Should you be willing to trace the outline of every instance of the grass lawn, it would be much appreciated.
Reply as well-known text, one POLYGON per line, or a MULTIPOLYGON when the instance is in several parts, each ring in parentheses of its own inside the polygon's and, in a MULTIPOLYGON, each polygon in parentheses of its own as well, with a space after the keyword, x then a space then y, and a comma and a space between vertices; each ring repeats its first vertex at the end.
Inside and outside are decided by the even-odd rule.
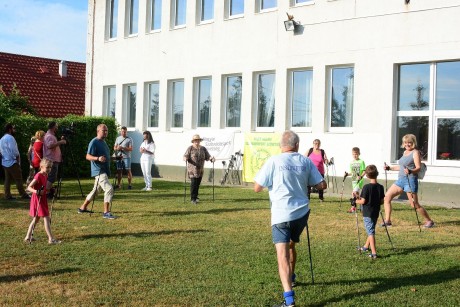
MULTIPOLYGON (((76 213, 82 201, 76 181, 63 181, 62 197, 53 206, 52 229, 58 239, 64 241, 59 245, 48 245, 42 221, 35 228, 36 241, 31 246, 22 242, 31 219, 28 215, 28 203, 21 201, 0 201, 0 305, 7 306, 212 306, 269 306, 282 300, 282 290, 278 275, 275 253, 271 238, 268 192, 256 194, 251 189, 216 186, 214 202, 211 186, 201 186, 201 202, 195 206, 183 201, 184 191, 183 183, 154 180, 154 192, 141 192, 142 178, 135 178, 133 190, 116 191, 112 210, 119 218, 115 220, 102 219, 102 197, 96 199, 93 216, 76 213)), ((395 249, 391 248, 384 229, 379 227, 376 234, 378 259, 372 260, 356 251, 357 239, 355 215, 346 213, 348 201, 339 206, 339 200, 325 193, 326 201, 320 204, 315 193, 311 205, 312 211, 309 225, 315 282, 312 286, 306 236, 298 247, 297 273, 300 284, 295 288, 297 306, 460 306, 460 210, 428 206, 428 211, 437 224, 435 228, 419 232, 414 212, 406 204, 394 204, 393 226, 389 230, 395 249)), ((84 194, 90 191, 93 180, 82 180, 84 194)), ((365 239, 363 224, 360 217, 361 245, 365 239)))

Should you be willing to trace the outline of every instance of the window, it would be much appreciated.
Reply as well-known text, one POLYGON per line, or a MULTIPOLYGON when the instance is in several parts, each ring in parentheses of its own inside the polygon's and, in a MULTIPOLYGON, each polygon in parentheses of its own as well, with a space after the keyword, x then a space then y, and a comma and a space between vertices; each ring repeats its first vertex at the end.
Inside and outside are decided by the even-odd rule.
POLYGON ((197 6, 199 9, 199 17, 200 15, 199 22, 201 23, 213 20, 214 18, 214 0, 198 0, 198 2, 197 6))
POLYGON ((128 27, 128 35, 134 35, 138 33, 138 24, 139 4, 139 0, 127 0, 126 6, 127 10, 127 15, 128 23, 127 21, 128 27))
POLYGON ((226 18, 234 17, 236 16, 240 16, 244 14, 244 0, 226 0, 226 18))
POLYGON ((329 128, 341 128, 352 127, 353 113, 353 105, 354 71, 354 67, 335 67, 330 70, 329 106, 330 114, 329 112, 330 119, 329 128))
POLYGON ((313 0, 294 0, 293 2, 294 6, 300 5, 308 3, 311 3, 315 1, 313 0))
POLYGON ((258 74, 257 77, 257 127, 274 127, 275 111, 275 73, 267 73, 265 74, 258 74))
POLYGON ((159 84, 158 82, 148 83, 148 127, 154 127, 158 128, 159 126, 159 84))
POLYGON ((136 121, 136 85, 126 85, 125 103, 126 117, 125 116, 126 121, 126 125, 129 127, 135 127, 136 121))
POLYGON ((108 26, 108 37, 109 39, 113 39, 117 37, 117 28, 118 8, 118 0, 107 0, 107 6, 108 26))
POLYGON ((394 158, 398 159, 404 151, 400 147, 402 137, 406 134, 414 134, 417 138, 418 147, 422 153, 422 159, 432 164, 443 165, 460 165, 460 61, 451 61, 447 62, 404 64, 399 66, 398 78, 397 122, 394 158))
POLYGON ((180 80, 175 81, 171 81, 171 85, 171 128, 179 128, 183 127, 183 122, 184 100, 184 81, 180 80))
POLYGON ((162 0, 150 0, 149 4, 150 6, 150 26, 149 30, 152 31, 156 31, 161 29, 161 22, 162 0))
POLYGON ((277 6, 277 0, 259 0, 259 11, 267 10, 276 8, 277 6))
POLYGON ((197 127, 210 127, 211 121, 211 102, 212 104, 211 96, 212 82, 211 78, 201 78, 197 80, 196 84, 197 88, 197 104, 198 110, 197 127))
POLYGON ((105 102, 105 115, 110 117, 114 117, 115 119, 116 105, 116 87, 114 86, 108 86, 104 88, 105 102))
POLYGON ((312 70, 297 70, 291 72, 291 94, 290 92, 291 100, 291 127, 311 127, 311 120, 312 116, 311 112, 312 96, 312 92, 313 74, 312 70))
POLYGON ((180 27, 185 26, 186 22, 186 8, 187 0, 174 0, 171 2, 173 5, 173 10, 172 8, 173 16, 173 27, 180 27))
POLYGON ((225 112, 226 120, 226 127, 240 127, 241 113, 242 88, 242 76, 226 76, 225 79, 225 92, 226 114, 225 112))

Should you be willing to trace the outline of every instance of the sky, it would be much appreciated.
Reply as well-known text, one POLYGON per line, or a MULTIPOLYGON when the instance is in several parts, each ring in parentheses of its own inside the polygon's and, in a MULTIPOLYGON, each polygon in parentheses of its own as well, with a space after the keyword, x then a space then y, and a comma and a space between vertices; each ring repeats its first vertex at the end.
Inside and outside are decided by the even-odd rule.
POLYGON ((86 62, 87 18, 88 0, 0 0, 0 52, 4 52, 25 55, 70 61, 82 62, 86 62))

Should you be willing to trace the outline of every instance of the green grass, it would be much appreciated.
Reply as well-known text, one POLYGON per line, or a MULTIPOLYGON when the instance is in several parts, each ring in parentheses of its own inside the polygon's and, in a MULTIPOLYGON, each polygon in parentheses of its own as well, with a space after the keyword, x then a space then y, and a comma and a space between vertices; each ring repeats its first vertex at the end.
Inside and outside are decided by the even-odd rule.
MULTIPOLYGON (((278 275, 274 248, 271 240, 269 202, 267 192, 256 194, 251 189, 215 187, 215 201, 212 201, 212 187, 201 186, 200 204, 196 206, 183 202, 184 188, 182 183, 154 180, 154 192, 139 192, 143 184, 139 178, 135 178, 134 191, 117 191, 113 203, 113 212, 120 219, 112 220, 101 219, 102 198, 98 197, 94 206, 96 213, 91 216, 75 213, 82 201, 76 182, 64 181, 61 198, 53 207, 52 228, 57 238, 63 240, 62 245, 48 246, 42 222, 36 227, 35 236, 38 240, 31 245, 24 244, 23 240, 30 220, 27 203, 19 201, 9 202, 2 201, 0 205, 0 305, 85 306, 269 306, 282 300, 282 290, 278 275)), ((297 306, 460 306, 460 268, 460 211, 438 207, 428 207, 428 212, 436 222, 436 227, 419 233, 414 212, 407 205, 395 204, 393 221, 395 226, 389 229, 396 250, 392 250, 383 228, 377 229, 377 250, 380 258, 373 261, 356 252, 357 240, 355 216, 346 213, 349 204, 345 201, 339 209, 339 201, 326 194, 326 202, 318 203, 317 195, 313 195, 310 233, 315 285, 311 281, 306 235, 299 246, 297 271, 300 283, 295 289, 297 306)), ((93 181, 82 180, 83 190, 86 194, 91 188, 93 181)), ((361 242, 365 240, 363 224, 360 218, 361 242)))

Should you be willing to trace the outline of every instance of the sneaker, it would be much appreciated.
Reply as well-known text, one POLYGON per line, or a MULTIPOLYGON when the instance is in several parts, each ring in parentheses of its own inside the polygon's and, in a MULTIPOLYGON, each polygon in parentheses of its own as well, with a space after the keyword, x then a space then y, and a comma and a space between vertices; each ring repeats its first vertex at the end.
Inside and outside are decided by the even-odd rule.
POLYGON ((128 190, 132 190, 132 186, 130 184, 128 187, 128 190))
POLYGON ((152 191, 152 188, 146 188, 145 191, 152 191))
POLYGON ((291 287, 295 287, 297 285, 296 280, 297 275, 294 273, 293 275, 292 273, 291 280, 291 287))
POLYGON ((192 200, 191 203, 193 205, 197 205, 197 201, 196 200, 192 200))
POLYGON ((356 207, 353 207, 353 206, 346 212, 349 213, 355 213, 356 211, 356 207))
POLYGON ((146 191, 147 189, 147 187, 143 187, 145 188, 141 189, 141 191, 146 191))
POLYGON ((195 203, 199 203, 199 201, 200 201, 198 197, 197 197, 195 201, 197 202, 195 203))
POLYGON ((272 306, 275 307, 295 307, 295 303, 288 305, 284 302, 286 301, 284 301, 280 304, 276 304, 272 306))
POLYGON ((432 221, 427 221, 429 222, 425 223, 424 227, 426 228, 430 228, 434 227, 435 223, 432 221))
POLYGON ((113 215, 112 214, 111 212, 107 212, 103 214, 103 218, 108 219, 116 219, 117 217, 113 215))
POLYGON ((369 254, 368 257, 374 260, 378 258, 377 254, 369 254))
POLYGON ((60 244, 62 241, 56 239, 52 239, 52 240, 47 243, 51 245, 60 244))
POLYGON ((383 227, 387 226, 385 227, 390 227, 393 225, 391 224, 393 223, 389 222, 386 221, 379 226, 383 227))
POLYGON ((85 213, 93 213, 93 211, 85 209, 78 208, 78 211, 76 211, 80 214, 85 213))

